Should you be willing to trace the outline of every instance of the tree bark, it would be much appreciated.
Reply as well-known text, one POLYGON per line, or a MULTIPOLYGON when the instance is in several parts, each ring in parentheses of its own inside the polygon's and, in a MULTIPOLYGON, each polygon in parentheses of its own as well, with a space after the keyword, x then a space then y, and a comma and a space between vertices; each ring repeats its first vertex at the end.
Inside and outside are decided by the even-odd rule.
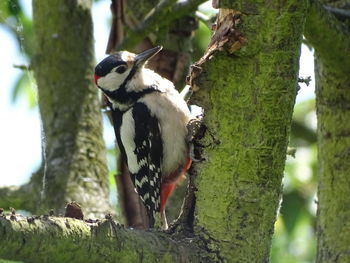
POLYGON ((196 180, 197 191, 196 195, 195 230, 208 244, 208 248, 216 253, 216 260, 235 262, 268 262, 274 224, 282 193, 282 179, 294 103, 297 91, 298 71, 298 63, 307 1, 291 0, 285 1, 263 3, 255 1, 219 1, 219 20, 207 52, 205 64, 199 63, 193 67, 194 87, 200 90, 193 96, 193 102, 205 108, 207 125, 216 138, 221 142, 219 145, 213 144, 206 149, 208 162, 201 165, 196 180), (234 26, 228 31, 227 23, 219 24, 223 21, 230 21, 234 26), (212 54, 211 49, 225 50, 212 54))
POLYGON ((92 223, 88 223, 77 219, 56 217, 42 217, 26 219, 20 216, 5 216, 0 216, 0 228, 1 232, 0 247, 0 257, 4 259, 18 260, 22 260, 29 263, 48 262, 54 263, 71 262, 91 263, 128 262, 172 262, 176 263, 187 262, 206 262, 207 254, 194 245, 194 239, 184 239, 180 241, 171 239, 168 234, 154 231, 139 231, 127 229, 108 219, 92 223))
POLYGON ((317 232, 318 243, 317 254, 317 262, 350 262, 350 252, 349 248, 350 240, 349 228, 350 216, 349 208, 350 204, 350 183, 349 179, 350 169, 350 64, 350 33, 347 27, 329 13, 316 1, 311 1, 311 6, 305 29, 305 35, 315 50, 316 104, 318 128, 317 127, 318 143, 319 181, 318 191, 317 232))
POLYGON ((58 213, 62 213, 66 203, 75 200, 83 206, 87 216, 100 217, 110 209, 108 193, 108 181, 104 142, 102 136, 101 115, 97 92, 92 80, 94 61, 92 20, 90 12, 91 0, 76 1, 53 1, 33 0, 33 9, 34 28, 36 36, 36 53, 33 64, 38 87, 39 106, 44 130, 44 154, 43 167, 44 207, 54 210, 58 213))

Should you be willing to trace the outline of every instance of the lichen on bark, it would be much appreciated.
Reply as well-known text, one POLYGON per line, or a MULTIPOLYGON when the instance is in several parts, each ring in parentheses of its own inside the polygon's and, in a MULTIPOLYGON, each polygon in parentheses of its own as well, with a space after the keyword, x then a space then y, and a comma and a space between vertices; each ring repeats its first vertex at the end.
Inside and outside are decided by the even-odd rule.
POLYGON ((239 10, 242 14, 238 28, 246 42, 240 49, 230 55, 227 50, 217 51, 201 66, 201 72, 194 82, 199 88, 192 101, 204 107, 206 114, 206 123, 213 134, 221 143, 217 145, 213 144, 207 150, 208 162, 201 165, 196 181, 197 185, 195 223, 197 230, 203 229, 202 236, 208 243, 208 249, 217 252, 218 259, 226 259, 232 262, 268 262, 274 224, 282 192, 282 178, 292 115, 297 90, 298 62, 307 1, 286 1, 259 5, 252 14, 243 10, 239 10))
POLYGON ((184 240, 180 242, 169 238, 168 234, 155 231, 141 231, 125 228, 108 219, 88 223, 77 219, 47 216, 26 218, 18 215, 10 217, 0 215, 0 257, 15 260, 23 260, 26 262, 59 262, 91 262, 95 263, 118 262, 205 262, 206 254, 200 251, 191 239, 184 240))

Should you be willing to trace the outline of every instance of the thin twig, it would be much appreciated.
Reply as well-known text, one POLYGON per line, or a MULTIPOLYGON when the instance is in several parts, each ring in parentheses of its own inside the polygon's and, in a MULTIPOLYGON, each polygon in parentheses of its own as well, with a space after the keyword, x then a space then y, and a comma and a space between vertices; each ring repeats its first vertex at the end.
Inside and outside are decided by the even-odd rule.
POLYGON ((348 10, 337 8, 332 7, 328 6, 324 6, 324 8, 328 11, 332 13, 339 19, 342 21, 347 20, 345 19, 350 19, 350 11, 348 10))
POLYGON ((298 78, 298 82, 301 83, 305 83, 308 87, 311 81, 312 81, 311 76, 309 76, 305 78, 301 77, 298 78))
POLYGON ((32 70, 31 66, 29 65, 30 66, 22 64, 20 65, 14 64, 13 67, 16 68, 23 70, 32 70))

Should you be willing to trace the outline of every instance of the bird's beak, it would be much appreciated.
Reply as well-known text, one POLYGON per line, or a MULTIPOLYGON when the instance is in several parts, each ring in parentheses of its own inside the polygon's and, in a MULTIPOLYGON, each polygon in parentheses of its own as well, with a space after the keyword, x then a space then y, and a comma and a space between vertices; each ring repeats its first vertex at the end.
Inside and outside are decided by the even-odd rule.
POLYGON ((162 48, 162 46, 158 46, 151 49, 149 49, 135 56, 135 65, 140 66, 142 65, 151 58, 159 52, 162 48))

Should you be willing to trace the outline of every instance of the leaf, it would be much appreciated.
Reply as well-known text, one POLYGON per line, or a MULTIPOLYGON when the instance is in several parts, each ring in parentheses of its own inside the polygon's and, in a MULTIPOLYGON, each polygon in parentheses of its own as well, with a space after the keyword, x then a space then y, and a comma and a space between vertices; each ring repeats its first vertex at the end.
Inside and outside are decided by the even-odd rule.
POLYGON ((17 80, 15 84, 15 86, 12 92, 11 97, 11 102, 14 103, 16 102, 18 98, 20 93, 24 91, 22 91, 23 87, 23 82, 25 81, 26 75, 23 71, 22 73, 18 79, 17 80))
POLYGON ((195 32, 193 43, 195 45, 194 52, 195 53, 193 57, 195 58, 192 58, 196 61, 198 59, 199 59, 206 49, 208 45, 211 33, 210 29, 207 27, 208 26, 201 21, 200 20, 198 29, 195 32))
POLYGON ((18 0, 7 0, 7 4, 8 10, 10 15, 14 16, 18 16, 22 11, 22 9, 20 5, 18 0))
POLYGON ((288 234, 291 235, 293 232, 297 223, 300 218, 302 214, 306 212, 305 208, 307 201, 303 198, 299 192, 294 190, 294 191, 284 194, 283 199, 281 210, 281 214, 288 234))
POLYGON ((10 15, 8 11, 7 2, 5 1, 0 1, 0 23, 4 23, 5 21, 8 17, 10 15))
POLYGON ((36 86, 34 82, 35 80, 31 77, 28 75, 32 73, 24 72, 22 72, 22 73, 18 79, 15 84, 15 86, 12 92, 11 98, 11 102, 13 103, 17 102, 19 98, 24 96, 28 104, 28 107, 31 109, 37 106, 36 91, 36 86))
POLYGON ((7 22, 6 20, 11 16, 16 17, 22 12, 22 9, 18 1, 19 0, 1 0, 0 3, 0 23, 4 23, 3 24, 7 22))

